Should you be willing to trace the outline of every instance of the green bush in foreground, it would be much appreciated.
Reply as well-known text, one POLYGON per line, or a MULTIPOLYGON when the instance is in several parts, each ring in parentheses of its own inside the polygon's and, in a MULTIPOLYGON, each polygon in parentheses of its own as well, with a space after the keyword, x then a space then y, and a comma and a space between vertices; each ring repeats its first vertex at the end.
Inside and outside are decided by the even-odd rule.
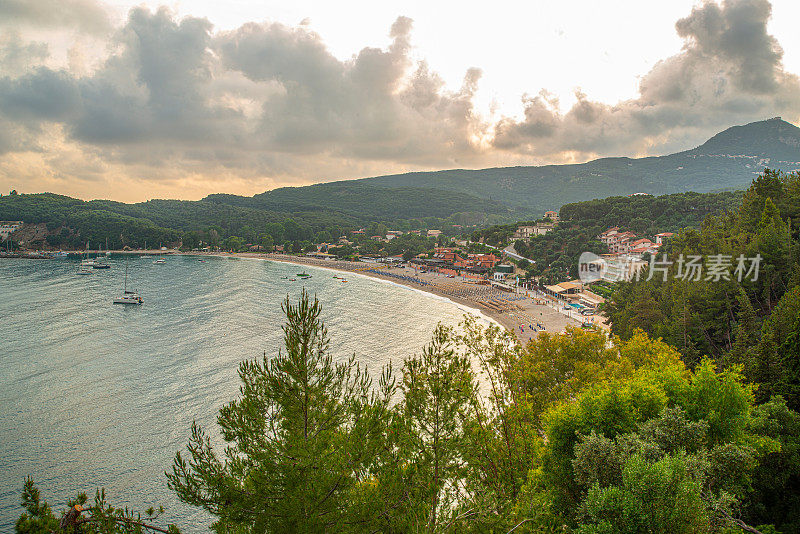
MULTIPOLYGON (((399 377, 386 367, 375 385, 353 358, 340 363, 333 362, 318 302, 304 293, 297 304, 285 302, 284 348, 275 357, 242 362, 240 396, 220 410, 218 421, 226 447, 216 451, 205 430, 194 425, 187 451, 177 454, 167 482, 182 501, 205 509, 216 518, 211 529, 221 533, 320 532, 566 532, 595 533, 796 531, 800 453, 800 419, 779 396, 756 406, 754 391, 734 366, 721 371, 708 359, 689 371, 676 350, 637 331, 627 342, 596 331, 569 329, 563 334, 544 334, 524 348, 507 332, 466 319, 459 331, 439 326, 420 355, 405 362, 399 377), (775 525, 753 528, 766 518, 775 525)), ((155 526, 129 512, 112 509, 101 492, 94 507, 78 516, 93 519, 77 526, 87 532, 173 531, 155 526)), ((78 501, 57 519, 29 480, 22 498, 26 511, 17 523, 17 532, 57 532, 78 501)))

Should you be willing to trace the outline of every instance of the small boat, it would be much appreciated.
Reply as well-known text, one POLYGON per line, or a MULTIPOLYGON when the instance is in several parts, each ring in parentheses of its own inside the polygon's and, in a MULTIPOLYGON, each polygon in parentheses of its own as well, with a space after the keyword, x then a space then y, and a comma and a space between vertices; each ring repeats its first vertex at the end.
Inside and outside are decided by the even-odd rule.
POLYGON ((143 303, 143 299, 136 293, 132 291, 127 291, 127 285, 128 265, 126 261, 126 268, 123 295, 114 299, 113 302, 114 304, 135 305, 140 305, 143 303))
POLYGON ((202 259, 197 260, 201 263, 206 263, 207 261, 203 259, 202 259))
POLYGON ((291 279, 288 281, 296 281, 296 279, 291 279))
POLYGON ((341 279, 342 282, 345 283, 348 281, 345 279, 341 279))
POLYGON ((153 260, 153 264, 164 264, 167 262, 162 258, 160 258, 154 261, 153 260))
POLYGON ((79 265, 78 269, 76 273, 78 275, 87 275, 92 274, 92 268, 94 265, 94 261, 89 259, 88 254, 89 247, 89 243, 87 241, 86 258, 81 261, 79 265))
POLYGON ((104 260, 100 259, 95 259, 95 260, 92 265, 93 270, 94 269, 109 269, 110 265, 104 260))
POLYGON ((335 279, 339 279, 340 278, 336 275, 333 275, 334 280, 335 279))
POLYGON ((140 305, 143 303, 143 299, 134 292, 124 291, 123 295, 114 299, 113 302, 115 304, 127 304, 140 305))
POLYGON ((312 276, 305 272, 301 273, 297 273, 297 276, 303 278, 308 278, 312 276))

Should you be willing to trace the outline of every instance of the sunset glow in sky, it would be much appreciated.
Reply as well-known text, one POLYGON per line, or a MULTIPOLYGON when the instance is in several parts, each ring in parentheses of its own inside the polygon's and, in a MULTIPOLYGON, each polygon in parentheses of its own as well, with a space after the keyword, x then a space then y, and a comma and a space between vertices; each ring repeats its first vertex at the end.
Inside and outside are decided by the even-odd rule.
POLYGON ((195 199, 217 192, 252 194, 276 187, 406 171, 577 162, 610 155, 636 156, 662 154, 696 146, 725 127, 779 115, 796 124, 800 116, 800 36, 795 28, 800 6, 795 0, 655 1, 501 2, 470 7, 462 2, 184 1, 7 0, 0 3, 0 189, 132 201, 161 197, 195 199))

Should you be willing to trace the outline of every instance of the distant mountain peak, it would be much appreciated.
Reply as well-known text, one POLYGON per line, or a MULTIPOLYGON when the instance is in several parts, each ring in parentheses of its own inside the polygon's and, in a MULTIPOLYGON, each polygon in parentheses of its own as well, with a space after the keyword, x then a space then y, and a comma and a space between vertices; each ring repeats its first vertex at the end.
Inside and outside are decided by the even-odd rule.
POLYGON ((715 135, 703 144, 689 152, 694 154, 717 155, 744 155, 759 156, 766 155, 786 161, 796 162, 800 161, 800 128, 784 120, 778 116, 769 119, 731 127, 715 135))

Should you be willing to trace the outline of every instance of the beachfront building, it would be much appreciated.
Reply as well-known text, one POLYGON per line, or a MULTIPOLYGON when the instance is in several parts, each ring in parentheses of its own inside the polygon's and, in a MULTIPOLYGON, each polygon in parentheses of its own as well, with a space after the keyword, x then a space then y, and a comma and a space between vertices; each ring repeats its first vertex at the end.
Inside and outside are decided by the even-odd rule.
POLYGON ((23 221, 0 221, 0 241, 4 241, 9 238, 11 234, 23 225, 23 221))
POLYGON ((469 254, 464 258, 459 250, 445 247, 436 247, 432 258, 425 258, 419 257, 413 260, 412 263, 441 272, 448 274, 461 274, 468 273, 471 275, 485 275, 502 260, 493 254, 469 254))

